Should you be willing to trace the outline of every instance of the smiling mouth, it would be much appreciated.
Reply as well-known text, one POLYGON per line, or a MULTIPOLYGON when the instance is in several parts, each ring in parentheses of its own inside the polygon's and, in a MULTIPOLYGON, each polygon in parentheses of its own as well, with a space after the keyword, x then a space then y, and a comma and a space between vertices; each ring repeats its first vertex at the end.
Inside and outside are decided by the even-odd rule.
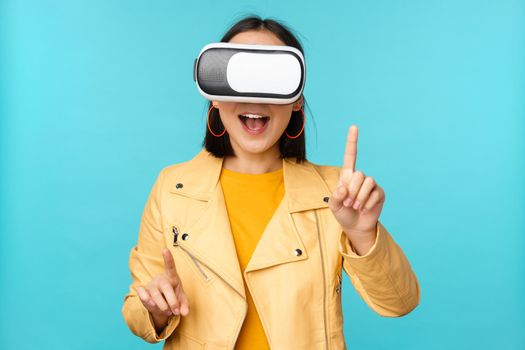
POLYGON ((241 114, 238 116, 243 124, 249 129, 253 131, 257 131, 262 129, 265 127, 268 122, 270 118, 269 116, 263 116, 252 114, 247 114, 245 115, 241 114))

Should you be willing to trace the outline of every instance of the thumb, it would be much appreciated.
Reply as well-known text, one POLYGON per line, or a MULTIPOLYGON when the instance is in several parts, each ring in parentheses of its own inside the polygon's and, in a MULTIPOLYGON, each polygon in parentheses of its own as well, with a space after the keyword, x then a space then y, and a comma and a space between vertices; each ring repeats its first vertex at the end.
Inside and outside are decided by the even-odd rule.
POLYGON ((336 185, 336 186, 329 201, 329 206, 332 211, 335 212, 339 210, 343 207, 343 200, 347 197, 348 193, 346 186, 343 185, 341 181, 336 185))

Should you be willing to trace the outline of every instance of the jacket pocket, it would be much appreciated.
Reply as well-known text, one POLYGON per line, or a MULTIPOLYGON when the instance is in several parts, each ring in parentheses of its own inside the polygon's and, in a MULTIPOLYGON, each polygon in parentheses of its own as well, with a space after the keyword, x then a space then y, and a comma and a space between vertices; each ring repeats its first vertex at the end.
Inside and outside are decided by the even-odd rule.
POLYGON ((201 276, 205 283, 209 283, 212 279, 209 274, 205 269, 202 264, 199 263, 198 259, 194 257, 191 253, 184 249, 184 247, 180 247, 185 253, 187 257, 195 268, 197 273, 201 276))
POLYGON ((173 238, 173 246, 176 250, 180 251, 188 263, 193 267, 195 272, 206 285, 212 282, 212 275, 207 270, 204 265, 200 263, 198 259, 186 248, 183 242, 185 238, 186 233, 182 233, 178 225, 171 225, 171 231, 173 238))

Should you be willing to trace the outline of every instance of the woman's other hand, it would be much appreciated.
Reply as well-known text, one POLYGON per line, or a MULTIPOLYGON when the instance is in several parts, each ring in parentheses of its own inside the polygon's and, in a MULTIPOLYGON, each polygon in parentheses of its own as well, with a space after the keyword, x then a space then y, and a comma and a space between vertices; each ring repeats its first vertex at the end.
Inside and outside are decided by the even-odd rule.
POLYGON ((383 190, 375 181, 372 177, 366 175, 361 171, 355 171, 355 167, 357 152, 358 129, 354 124, 349 128, 344 156, 344 163, 342 167, 338 183, 329 201, 329 206, 336 218, 359 255, 364 255, 374 243, 376 238, 376 227, 385 199, 385 194, 383 190))
POLYGON ((158 331, 167 325, 169 315, 181 315, 186 316, 189 312, 189 305, 188 300, 183 290, 182 284, 176 270, 175 263, 170 251, 165 247, 162 252, 164 260, 165 268, 164 272, 156 276, 145 286, 138 286, 137 291, 138 295, 142 303, 151 314, 158 331))

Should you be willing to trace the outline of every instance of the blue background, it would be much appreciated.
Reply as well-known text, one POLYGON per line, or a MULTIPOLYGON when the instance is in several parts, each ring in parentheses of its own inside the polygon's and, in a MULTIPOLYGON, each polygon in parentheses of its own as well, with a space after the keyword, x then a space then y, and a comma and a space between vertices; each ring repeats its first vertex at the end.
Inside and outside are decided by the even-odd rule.
POLYGON ((351 349, 523 349, 525 345, 524 163, 525 71, 525 3, 521 1, 319 1, 315 2, 251 1, 50 1, 3 0, 0 4, 0 164, 1 168, 0 311, 0 349, 161 349, 161 345, 150 345, 130 333, 122 318, 121 307, 131 281, 127 264, 129 251, 136 242, 141 213, 150 189, 161 167, 193 158, 200 148, 205 129, 206 102, 198 93, 192 79, 192 62, 204 44, 219 40, 228 27, 248 12, 280 19, 293 28, 304 45, 308 68, 305 95, 308 101, 306 132, 308 159, 319 164, 341 165, 347 128, 353 122, 361 128, 357 167, 376 178, 388 197, 381 218, 411 262, 422 289, 421 306, 405 317, 393 319, 379 317, 359 298, 345 274, 343 292, 346 341, 351 349))

